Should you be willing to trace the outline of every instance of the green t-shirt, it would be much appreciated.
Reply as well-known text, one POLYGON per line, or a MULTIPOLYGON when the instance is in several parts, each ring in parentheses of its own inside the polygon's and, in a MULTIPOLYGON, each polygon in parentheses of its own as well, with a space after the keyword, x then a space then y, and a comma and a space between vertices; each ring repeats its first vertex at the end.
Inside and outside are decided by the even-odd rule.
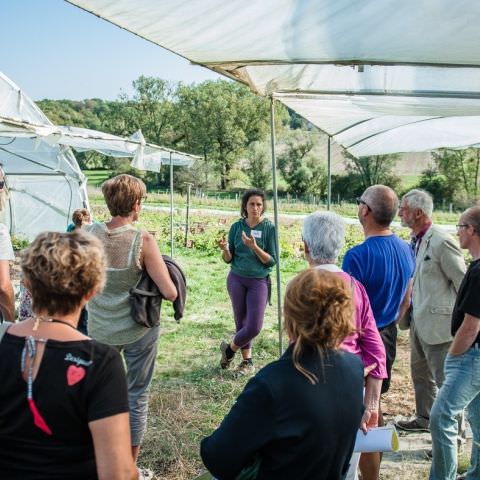
POLYGON ((264 278, 270 273, 272 268, 275 264, 277 258, 275 246, 275 226, 266 218, 253 229, 251 229, 243 218, 233 224, 230 229, 228 237, 229 250, 232 256, 231 266, 231 270, 235 273, 242 276, 253 278, 264 278), (270 255, 270 261, 264 265, 250 248, 243 244, 242 237, 242 230, 250 237, 253 231, 256 242, 259 247, 270 255))

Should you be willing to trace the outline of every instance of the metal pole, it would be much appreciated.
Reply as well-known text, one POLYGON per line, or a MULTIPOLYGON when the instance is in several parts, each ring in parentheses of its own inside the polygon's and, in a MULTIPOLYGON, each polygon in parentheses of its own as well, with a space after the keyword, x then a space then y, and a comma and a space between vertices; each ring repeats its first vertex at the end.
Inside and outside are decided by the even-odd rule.
POLYGON ((189 216, 190 200, 191 188, 193 185, 193 183, 187 182, 184 183, 187 185, 187 201, 186 214, 185 235, 184 246, 187 247, 188 238, 189 222, 189 216))
POLYGON ((170 207, 170 255, 173 259, 174 254, 173 227, 173 163, 172 152, 170 152, 170 207))
POLYGON ((271 139, 272 176, 273 197, 274 207, 275 240, 275 245, 277 254, 276 271, 277 303, 278 330, 279 340, 279 356, 281 356, 283 352, 282 331, 282 305, 281 284, 280 261, 279 229, 278 210, 277 174, 276 169, 275 140, 275 120, 274 101, 273 97, 270 97, 271 104, 270 105, 270 117, 271 139))
POLYGON ((332 137, 328 136, 328 143, 327 152, 328 150, 327 159, 327 210, 331 210, 331 138, 332 137))

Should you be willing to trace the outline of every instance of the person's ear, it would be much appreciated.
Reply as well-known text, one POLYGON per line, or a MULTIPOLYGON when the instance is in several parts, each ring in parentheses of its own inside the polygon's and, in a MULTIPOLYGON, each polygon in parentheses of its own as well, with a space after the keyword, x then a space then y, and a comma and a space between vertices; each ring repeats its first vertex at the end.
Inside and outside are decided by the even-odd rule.
POLYGON ((369 211, 368 207, 364 204, 361 204, 359 210, 360 215, 362 218, 366 217, 369 212, 369 211))
POLYGON ((88 301, 92 299, 97 293, 98 292, 94 289, 92 289, 92 290, 88 292, 83 296, 83 300, 87 303, 88 303, 88 301))

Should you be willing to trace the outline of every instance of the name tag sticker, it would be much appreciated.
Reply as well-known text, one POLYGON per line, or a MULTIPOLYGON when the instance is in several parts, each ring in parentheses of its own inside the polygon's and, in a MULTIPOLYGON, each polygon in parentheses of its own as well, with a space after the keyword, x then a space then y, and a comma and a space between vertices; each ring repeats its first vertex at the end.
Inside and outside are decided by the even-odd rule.
POLYGON ((251 236, 252 236, 259 239, 260 238, 262 237, 262 232, 260 231, 255 230, 251 230, 251 236))

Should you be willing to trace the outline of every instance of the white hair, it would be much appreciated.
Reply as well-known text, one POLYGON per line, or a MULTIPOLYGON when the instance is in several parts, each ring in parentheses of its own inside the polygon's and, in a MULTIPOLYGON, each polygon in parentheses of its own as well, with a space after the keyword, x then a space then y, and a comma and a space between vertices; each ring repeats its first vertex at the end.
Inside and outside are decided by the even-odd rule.
POLYGON ((335 263, 344 244, 346 226, 344 220, 338 215, 332 212, 323 212, 317 211, 306 217, 303 224, 303 239, 308 247, 311 259, 316 263, 335 263))
POLYGON ((402 201, 406 202, 408 206, 412 209, 420 209, 428 218, 432 218, 433 208, 433 200, 431 195, 427 191, 420 189, 413 189, 408 192, 402 197, 402 201))

